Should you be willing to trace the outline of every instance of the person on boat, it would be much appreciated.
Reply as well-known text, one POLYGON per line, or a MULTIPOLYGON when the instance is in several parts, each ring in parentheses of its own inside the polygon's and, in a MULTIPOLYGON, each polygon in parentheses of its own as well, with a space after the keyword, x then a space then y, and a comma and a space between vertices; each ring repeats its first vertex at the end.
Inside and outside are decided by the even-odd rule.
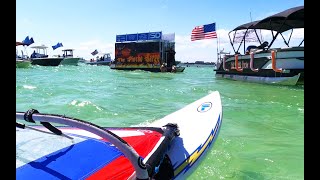
POLYGON ((172 47, 170 49, 165 52, 169 53, 167 55, 167 66, 170 67, 173 65, 174 65, 175 60, 175 56, 176 52, 174 51, 172 47))
POLYGON ((253 45, 251 45, 247 47, 246 52, 245 54, 248 55, 250 54, 251 50, 256 49, 257 49, 257 46, 253 45))
POLYGON ((167 72, 167 67, 165 63, 163 63, 160 68, 160 71, 163 72, 167 72))
POLYGON ((171 69, 171 72, 174 73, 177 71, 176 66, 174 64, 171 69))
POLYGON ((31 55, 31 58, 36 58, 36 54, 35 49, 34 51, 31 55))
POLYGON ((266 41, 264 41, 264 42, 256 48, 265 50, 266 46, 267 47, 269 43, 266 41))

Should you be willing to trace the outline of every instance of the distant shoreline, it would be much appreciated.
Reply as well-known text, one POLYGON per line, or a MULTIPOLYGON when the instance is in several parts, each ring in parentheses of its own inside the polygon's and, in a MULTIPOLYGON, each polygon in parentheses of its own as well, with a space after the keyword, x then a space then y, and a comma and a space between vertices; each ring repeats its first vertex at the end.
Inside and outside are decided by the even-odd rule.
POLYGON ((203 67, 203 66, 207 67, 207 66, 211 67, 215 67, 216 65, 216 63, 212 62, 208 63, 210 62, 206 63, 195 63, 197 62, 191 63, 187 62, 185 63, 180 63, 177 65, 184 66, 188 66, 186 67, 191 66, 198 66, 196 67, 200 66, 203 67))

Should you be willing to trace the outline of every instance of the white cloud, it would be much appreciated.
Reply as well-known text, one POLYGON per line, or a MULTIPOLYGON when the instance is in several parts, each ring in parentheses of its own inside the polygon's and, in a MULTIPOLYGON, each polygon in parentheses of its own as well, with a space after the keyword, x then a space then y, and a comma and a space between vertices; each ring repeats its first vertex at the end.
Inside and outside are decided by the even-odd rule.
POLYGON ((32 19, 24 18, 22 20, 21 26, 22 24, 22 27, 26 27, 24 28, 28 27, 32 27, 33 25, 32 21, 30 20, 32 19))

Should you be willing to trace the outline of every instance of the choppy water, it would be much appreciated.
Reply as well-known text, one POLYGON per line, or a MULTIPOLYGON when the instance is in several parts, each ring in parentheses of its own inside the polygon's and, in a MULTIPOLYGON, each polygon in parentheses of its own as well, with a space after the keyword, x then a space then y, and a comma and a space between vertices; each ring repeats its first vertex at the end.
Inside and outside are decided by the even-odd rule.
POLYGON ((230 179, 234 180, 255 179, 298 180, 304 179, 304 86, 279 86, 249 83, 215 78, 212 67, 187 67, 183 73, 155 73, 140 71, 122 71, 112 70, 107 66, 93 66, 81 65, 79 66, 69 66, 47 67, 33 66, 29 69, 16 69, 16 111, 25 111, 33 107, 43 113, 63 114, 67 116, 90 121, 102 126, 131 126, 151 122, 179 109, 213 91, 219 91, 222 99, 223 109, 223 120, 219 136, 212 149, 198 168, 189 179, 230 179))

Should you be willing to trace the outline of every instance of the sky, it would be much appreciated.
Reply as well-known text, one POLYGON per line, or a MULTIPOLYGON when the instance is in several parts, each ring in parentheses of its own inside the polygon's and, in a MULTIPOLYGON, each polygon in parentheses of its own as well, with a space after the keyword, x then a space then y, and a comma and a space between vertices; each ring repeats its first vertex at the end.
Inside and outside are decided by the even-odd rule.
MULTIPOLYGON (((49 56, 62 54, 62 49, 66 48, 70 48, 74 49, 74 55, 88 59, 94 58, 91 54, 95 49, 102 53, 111 53, 112 60, 114 58, 115 44, 117 35, 162 31, 163 34, 175 33, 175 42, 176 60, 183 62, 193 62, 197 61, 216 62, 217 58, 217 51, 221 51, 234 53, 228 37, 228 33, 237 26, 253 21, 258 20, 290 8, 304 5, 304 0, 257 0, 255 1, 249 0, 167 0, 60 0, 48 1, 30 0, 16 0, 16 41, 23 41, 26 36, 33 37, 35 43, 26 48, 28 56, 34 51, 29 47, 37 45, 45 45, 49 47, 47 51, 49 56), (194 27, 212 23, 216 23, 216 31, 218 38, 201 40, 195 41, 191 41, 191 33, 194 27), (51 47, 59 42, 64 46, 54 50, 51 47)), ((304 36, 304 29, 299 29, 292 34, 290 44, 299 44, 304 36)), ((283 40, 274 44, 284 48, 283 40)), ((267 40, 269 35, 265 34, 267 40)), ((252 43, 254 46, 259 44, 252 43)))

